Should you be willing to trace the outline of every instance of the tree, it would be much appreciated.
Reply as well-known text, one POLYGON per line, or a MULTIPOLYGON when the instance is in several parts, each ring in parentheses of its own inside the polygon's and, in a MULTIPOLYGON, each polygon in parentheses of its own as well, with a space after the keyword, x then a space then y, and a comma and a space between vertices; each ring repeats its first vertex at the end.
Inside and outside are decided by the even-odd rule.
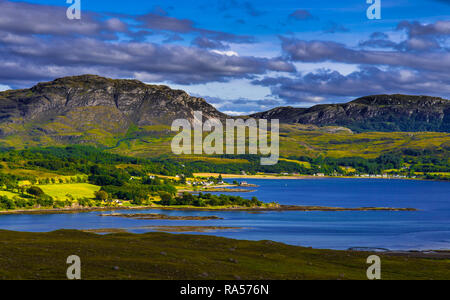
POLYGON ((14 192, 14 190, 18 188, 18 183, 19 182, 10 180, 5 183, 6 189, 7 190, 13 192, 14 192))
POLYGON ((173 203, 173 199, 172 195, 166 192, 160 192, 159 194, 161 198, 161 204, 164 205, 172 205, 173 203))
POLYGON ((92 206, 91 203, 91 202, 88 198, 84 197, 82 198, 80 198, 77 200, 79 205, 83 207, 92 206))
POLYGON ((36 197, 40 197, 40 196, 44 195, 44 193, 42 189, 38 187, 34 186, 31 187, 26 190, 28 194, 32 195, 36 197))
POLYGON ((109 196, 108 193, 102 190, 95 192, 95 199, 98 200, 104 201, 108 199, 109 196))
POLYGON ((6 196, 0 196, 0 208, 9 210, 10 209, 15 209, 16 207, 15 202, 11 199, 10 199, 6 196))
POLYGON ((22 198, 20 198, 16 196, 14 196, 13 199, 15 203, 16 207, 21 208, 25 208, 29 205, 28 204, 27 200, 26 200, 22 198))
POLYGON ((53 198, 50 196, 43 194, 37 198, 37 204, 42 207, 49 207, 53 206, 54 202, 53 198))
POLYGON ((24 196, 24 195, 26 188, 25 186, 19 186, 18 190, 21 195, 24 196))

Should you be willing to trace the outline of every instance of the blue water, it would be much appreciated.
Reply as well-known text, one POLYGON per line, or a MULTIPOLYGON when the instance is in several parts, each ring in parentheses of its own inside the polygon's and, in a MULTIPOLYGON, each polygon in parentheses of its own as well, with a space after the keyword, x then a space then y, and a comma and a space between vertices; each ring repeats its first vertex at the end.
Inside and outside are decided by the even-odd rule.
MULTIPOLYGON (((0 229, 20 231, 43 232, 64 229, 128 228, 131 232, 142 233, 150 230, 138 227, 157 225, 221 226, 234 227, 244 227, 244 229, 194 234, 209 234, 231 238, 253 240, 272 240, 294 245, 298 245, 316 248, 337 249, 347 249, 353 247, 387 248, 393 250, 409 250, 450 249, 450 182, 442 182, 371 179, 327 179, 277 180, 255 179, 245 181, 259 185, 256 192, 248 193, 230 193, 248 198, 255 196, 265 202, 275 201, 281 204, 330 206, 345 207, 410 207, 420 209, 416 212, 392 212, 388 211, 354 212, 266 212, 257 214, 244 212, 206 212, 149 210, 138 212, 160 213, 171 215, 199 216, 216 215, 225 220, 195 221, 139 220, 114 217, 100 217, 98 212, 51 215, 16 215, 0 216, 0 229)), ((127 210, 123 213, 132 213, 136 211, 127 210)))

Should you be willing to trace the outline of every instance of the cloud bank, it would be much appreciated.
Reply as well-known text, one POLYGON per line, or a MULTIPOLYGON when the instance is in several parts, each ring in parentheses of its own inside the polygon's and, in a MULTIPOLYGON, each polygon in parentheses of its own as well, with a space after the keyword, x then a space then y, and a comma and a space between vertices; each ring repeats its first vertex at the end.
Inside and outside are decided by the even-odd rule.
MULTIPOLYGON (((161 7, 156 7, 153 11, 137 15, 83 12, 82 20, 68 20, 65 13, 66 7, 33 4, 0 0, 0 89, 27 87, 39 81, 51 80, 58 77, 90 73, 117 78, 134 78, 148 82, 184 85, 199 85, 214 82, 229 82, 239 79, 250 80, 254 86, 267 87, 272 93, 254 99, 222 100, 218 98, 211 98, 212 103, 230 112, 252 112, 284 104, 308 104, 345 100, 364 95, 388 93, 423 94, 447 97, 450 93, 450 52, 449 46, 450 20, 438 20, 426 23, 415 21, 400 21, 388 32, 373 31, 363 39, 339 42, 333 35, 337 33, 352 36, 352 30, 331 20, 324 19, 305 9, 294 9, 283 15, 288 24, 308 24, 307 20, 313 20, 321 26, 315 39, 306 39, 291 32, 271 37, 271 55, 266 54, 267 44, 261 42, 261 36, 254 34, 240 34, 225 30, 210 29, 188 18, 176 18, 161 7), (349 72, 333 67, 339 64, 351 66, 353 71, 349 72), (313 69, 303 70, 305 64, 318 66, 313 69), (256 49, 255 54, 245 49, 256 49)), ((238 10, 247 17, 235 18, 235 23, 242 25, 252 20, 260 20, 270 12, 247 1, 218 1, 217 9, 222 13, 238 10)))

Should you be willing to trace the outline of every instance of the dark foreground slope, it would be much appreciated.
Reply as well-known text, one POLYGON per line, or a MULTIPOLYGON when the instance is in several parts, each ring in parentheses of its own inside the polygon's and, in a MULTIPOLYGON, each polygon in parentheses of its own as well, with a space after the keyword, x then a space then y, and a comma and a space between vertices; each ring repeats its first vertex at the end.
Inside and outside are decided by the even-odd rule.
POLYGON ((272 119, 279 119, 284 123, 291 123, 312 124, 320 126, 331 125, 345 126, 357 132, 370 131, 383 131, 387 132, 398 131, 414 132, 423 131, 450 132, 450 101, 442 98, 425 96, 391 95, 375 95, 361 98, 348 103, 340 104, 331 104, 319 105, 308 108, 280 107, 266 112, 258 113, 251 116, 255 118, 272 119))
MULTIPOLYGON (((209 236, 174 235, 162 233, 151 233, 140 235, 122 233, 103 236, 77 231, 58 231, 50 233, 24 233, 0 231, 0 279, 66 279, 67 257, 71 255, 78 255, 81 259, 82 279, 186 279, 190 280, 211 279, 366 279, 366 259, 371 253, 324 250, 317 250, 292 246, 266 241, 257 242, 241 241, 209 236)), ((382 279, 450 279, 449 258, 414 258, 403 255, 399 257, 379 254, 382 261, 382 279)))

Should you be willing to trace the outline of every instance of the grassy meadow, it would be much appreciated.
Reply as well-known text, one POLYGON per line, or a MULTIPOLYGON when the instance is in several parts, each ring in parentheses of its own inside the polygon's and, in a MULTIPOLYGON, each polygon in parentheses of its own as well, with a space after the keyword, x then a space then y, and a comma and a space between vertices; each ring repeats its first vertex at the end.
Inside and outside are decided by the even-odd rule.
MULTIPOLYGON (((298 124, 280 124, 280 157, 299 156, 316 156, 320 155, 337 158, 355 156, 367 158, 374 158, 384 153, 403 148, 416 149, 430 149, 437 150, 450 148, 450 134, 433 132, 377 132, 353 133, 348 130, 333 130, 333 127, 320 128, 315 126, 306 126, 298 124)), ((114 124, 106 124, 104 128, 97 128, 93 125, 88 123, 79 128, 77 123, 62 126, 59 122, 47 124, 51 133, 44 136, 28 134, 30 128, 13 128, 16 134, 0 139, 0 146, 20 149, 33 146, 63 146, 61 135, 71 138, 72 143, 94 144, 105 148, 111 152, 127 156, 142 157, 155 157, 163 155, 171 155, 171 141, 175 133, 170 131, 170 126, 160 125, 138 127, 132 124, 127 130, 121 130, 114 124)), ((185 160, 199 159, 199 156, 185 156, 185 160)), ((203 157, 200 159, 211 159, 203 157)))
POLYGON ((72 195, 74 199, 83 198, 90 198, 90 199, 94 198, 94 193, 100 190, 101 187, 86 183, 76 183, 74 184, 63 184, 41 185, 38 186, 48 195, 55 198, 63 199, 67 198, 67 194, 72 195))
MULTIPOLYGON (((347 279, 366 280, 367 258, 372 253, 312 249, 293 246, 267 241, 242 241, 210 236, 178 235, 163 233, 148 233, 140 235, 125 233, 102 235, 77 231, 62 230, 48 233, 32 233, 0 231, 0 279, 48 279, 65 280, 67 267, 66 261, 67 257, 75 254, 80 257, 82 269, 81 275, 83 280, 124 279, 158 279, 203 280, 220 279, 224 280, 245 279, 253 280, 266 279, 321 279, 326 280, 347 279)), ((376 253, 382 258, 382 280, 448 279, 450 275, 449 258, 424 258, 414 257, 414 253, 398 256, 376 253)))
POLYGON ((6 196, 10 198, 11 198, 15 196, 20 196, 16 193, 15 193, 8 191, 0 191, 0 196, 6 196))

